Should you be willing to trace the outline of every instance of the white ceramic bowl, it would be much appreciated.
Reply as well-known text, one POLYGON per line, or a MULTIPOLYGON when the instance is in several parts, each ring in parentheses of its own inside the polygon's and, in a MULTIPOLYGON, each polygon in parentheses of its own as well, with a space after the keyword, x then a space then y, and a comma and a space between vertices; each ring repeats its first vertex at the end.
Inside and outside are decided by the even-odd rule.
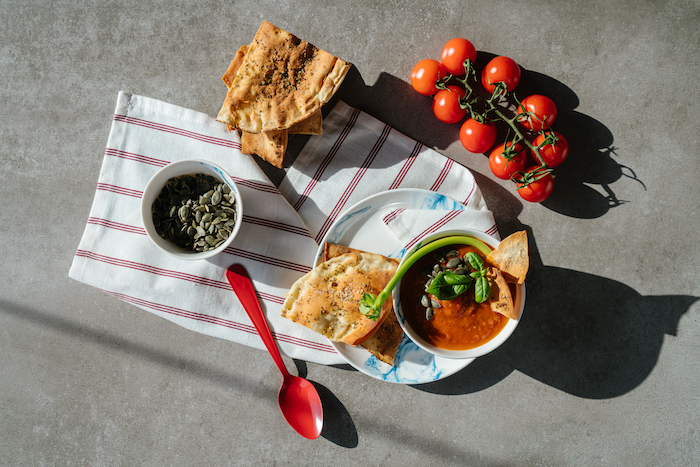
POLYGON ((220 167, 213 163, 203 160, 184 160, 175 162, 164 167, 155 174, 148 183, 142 197, 141 211, 143 223, 149 238, 161 250, 175 257, 186 260, 196 260, 209 258, 219 253, 229 246, 236 236, 241 226, 243 207, 239 189, 229 175, 220 167), (170 178, 186 175, 193 175, 199 173, 209 175, 228 185, 235 197, 236 220, 231 233, 227 239, 215 249, 202 252, 188 251, 161 237, 157 233, 153 222, 152 211, 153 203, 170 178))
MULTIPOLYGON (((393 306, 399 322, 404 331, 412 341, 416 343, 419 347, 432 354, 450 358, 463 359, 480 357, 494 350, 504 343, 511 336, 520 321, 510 319, 500 333, 482 345, 468 350, 448 350, 436 347, 422 338, 411 328, 404 315, 400 303, 400 291, 401 281, 399 281, 392 294, 393 306)), ((447 236, 460 235, 470 236, 482 241, 494 249, 501 242, 491 236, 479 231, 468 229, 460 229, 440 232, 428 235, 421 240, 405 254, 400 264, 402 265, 406 259, 419 248, 431 242, 447 236)), ((518 312, 521 320, 525 302, 525 284, 518 284, 514 298, 514 307, 518 312)))

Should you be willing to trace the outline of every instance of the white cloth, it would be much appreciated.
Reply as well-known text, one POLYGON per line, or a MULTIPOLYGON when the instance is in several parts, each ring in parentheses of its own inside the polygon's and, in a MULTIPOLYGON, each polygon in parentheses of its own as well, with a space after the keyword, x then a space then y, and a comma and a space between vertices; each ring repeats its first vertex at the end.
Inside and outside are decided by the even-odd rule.
POLYGON ((279 316, 285 293, 296 280, 312 268, 319 242, 341 211, 369 195, 396 188, 423 188, 438 192, 465 204, 465 211, 398 212, 386 223, 403 243, 428 229, 448 228, 455 225, 475 228, 497 236, 495 224, 469 170, 362 112, 339 102, 324 122, 322 136, 312 136, 277 190, 250 155, 241 154, 239 136, 208 115, 141 96, 120 92, 90 214, 68 276, 194 331, 264 350, 264 346, 225 278, 225 269, 237 262, 247 267, 280 350, 291 357, 323 364, 345 363, 324 337, 279 316), (216 257, 201 261, 186 261, 175 259, 157 249, 147 237, 140 216, 141 195, 151 175, 170 162, 196 158, 208 160, 223 167, 240 187, 244 208, 242 227, 232 245, 216 257))

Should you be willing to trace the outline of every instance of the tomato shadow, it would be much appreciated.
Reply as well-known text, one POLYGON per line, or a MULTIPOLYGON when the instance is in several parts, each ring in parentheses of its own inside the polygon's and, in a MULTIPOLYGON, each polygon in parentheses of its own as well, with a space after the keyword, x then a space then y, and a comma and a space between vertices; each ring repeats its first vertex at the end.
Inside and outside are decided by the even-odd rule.
MULTIPOLYGON (((558 109, 558 116, 552 128, 563 134, 569 142, 571 147, 568 159, 555 169, 556 184, 554 192, 542 205, 548 209, 570 217, 588 219, 601 217, 612 208, 631 201, 620 197, 613 190, 614 183, 624 177, 637 180, 641 189, 646 189, 642 180, 638 179, 632 168, 618 163, 615 158, 619 150, 613 146, 614 136, 604 124, 589 116, 575 110, 579 105, 579 100, 574 91, 559 81, 541 73, 523 69, 521 82, 514 94, 520 99, 532 94, 544 94, 553 99, 558 109)), ((416 93, 408 82, 383 72, 372 86, 367 85, 357 69, 353 65, 340 89, 323 110, 327 114, 340 99, 387 124, 398 131, 436 150, 443 150, 458 141, 460 124, 447 125, 437 120, 432 113, 432 98, 416 93)), ((285 166, 290 166, 308 140, 308 136, 295 135, 290 137, 285 166)), ((519 203, 519 199, 512 191, 497 189, 494 193, 484 193, 485 197, 514 197, 519 203)), ((476 67, 480 70, 495 55, 479 51, 476 67)), ((505 140, 507 133, 504 126, 499 126, 498 141, 505 140)), ((271 175, 273 179, 283 177, 284 173, 271 175)), ((469 154, 465 151, 465 157, 487 157, 469 154)), ((380 167, 382 160, 375 160, 374 164, 380 167)), ((483 90, 476 89, 478 93, 485 94, 483 90)))
POLYGON ((533 71, 523 70, 521 85, 516 90, 516 94, 524 97, 533 94, 542 94, 551 97, 557 106, 558 115, 552 129, 564 134, 570 145, 570 153, 565 163, 555 168, 556 183, 554 193, 542 205, 556 212, 576 218, 594 218, 603 216, 609 209, 631 201, 619 198, 613 189, 613 184, 624 177, 636 180, 641 189, 646 189, 644 182, 638 178, 632 168, 618 163, 614 158, 620 150, 614 146, 614 137, 607 127, 593 118, 575 110, 580 104, 574 92, 555 79, 533 71))
POLYGON ((535 259, 526 280, 527 300, 522 320, 515 332, 507 342, 494 352, 478 359, 459 373, 438 382, 415 386, 418 390, 442 394, 461 394, 477 392, 496 384, 516 370, 538 381, 578 397, 597 399, 617 397, 634 389, 648 377, 656 364, 666 335, 676 336, 679 320, 700 297, 681 295, 644 296, 623 283, 600 276, 542 264, 530 231, 531 258, 535 259))

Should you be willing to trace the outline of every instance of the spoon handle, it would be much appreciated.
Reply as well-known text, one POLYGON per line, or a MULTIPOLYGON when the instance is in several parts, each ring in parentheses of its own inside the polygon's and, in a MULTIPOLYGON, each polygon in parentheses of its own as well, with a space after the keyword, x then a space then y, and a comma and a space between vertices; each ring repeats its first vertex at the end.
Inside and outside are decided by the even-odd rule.
POLYGON ((275 341, 273 338, 250 279, 244 267, 239 264, 234 264, 227 269, 226 276, 231 286, 254 325, 257 331, 276 364, 284 376, 289 375, 280 354, 275 341))

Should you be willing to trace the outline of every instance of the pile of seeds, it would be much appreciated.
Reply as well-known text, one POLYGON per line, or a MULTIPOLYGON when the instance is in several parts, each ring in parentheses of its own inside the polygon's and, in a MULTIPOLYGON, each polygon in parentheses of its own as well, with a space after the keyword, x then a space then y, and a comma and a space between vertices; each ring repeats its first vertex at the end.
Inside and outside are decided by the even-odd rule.
POLYGON ((154 225, 159 236, 186 250, 201 252, 216 248, 224 242, 231 234, 236 220, 236 200, 230 186, 209 175, 199 173, 194 175, 186 175, 169 179, 152 206, 154 225))
POLYGON ((433 281, 441 272, 450 271, 460 275, 468 275, 471 271, 469 265, 464 259, 459 257, 459 252, 456 250, 451 250, 444 253, 434 253, 433 258, 436 262, 432 265, 426 265, 421 272, 427 277, 424 287, 425 294, 421 296, 421 304, 426 310, 426 320, 432 319, 435 309, 441 308, 441 304, 427 293, 433 281))

